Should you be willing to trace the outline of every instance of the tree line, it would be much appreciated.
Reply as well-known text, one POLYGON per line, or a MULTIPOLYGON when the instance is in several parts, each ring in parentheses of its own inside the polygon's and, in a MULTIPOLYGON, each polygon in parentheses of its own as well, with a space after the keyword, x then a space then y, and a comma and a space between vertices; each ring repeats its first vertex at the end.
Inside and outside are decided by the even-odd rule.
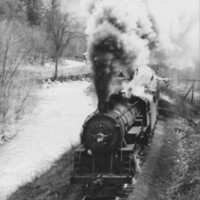
POLYGON ((22 35, 24 36, 24 43, 26 54, 26 58, 28 62, 39 62, 43 65, 46 59, 51 59, 54 61, 55 65, 54 79, 57 79, 58 73, 58 65, 59 59, 63 56, 79 57, 85 52, 86 48, 86 37, 84 33, 84 27, 82 27, 76 18, 75 14, 71 13, 67 9, 65 13, 61 12, 61 4, 60 0, 50 0, 46 1, 42 0, 0 0, 0 24, 4 21, 9 24, 11 24, 14 26, 21 26, 22 35))
POLYGON ((38 85, 34 83, 38 77, 35 77, 36 73, 32 73, 28 66, 36 68, 42 66, 47 61, 52 60, 55 64, 55 69, 53 78, 57 80, 59 59, 64 56, 68 56, 72 57, 79 56, 86 50, 86 39, 81 26, 73 13, 68 12, 62 13, 60 9, 61 5, 59 0, 49 0, 45 2, 41 0, 0 0, 0 143, 8 138, 13 136, 17 132, 15 126, 24 114, 25 112, 29 111, 34 99, 33 93, 34 89, 38 85), (11 133, 13 133, 9 136, 6 134, 11 133))

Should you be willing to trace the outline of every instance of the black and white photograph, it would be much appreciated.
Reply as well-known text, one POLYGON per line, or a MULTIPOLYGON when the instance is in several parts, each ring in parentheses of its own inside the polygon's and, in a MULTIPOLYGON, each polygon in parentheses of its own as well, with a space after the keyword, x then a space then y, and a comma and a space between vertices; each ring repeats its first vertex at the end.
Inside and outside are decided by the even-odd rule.
POLYGON ((0 0, 0 200, 200 200, 200 4, 199 0, 0 0))

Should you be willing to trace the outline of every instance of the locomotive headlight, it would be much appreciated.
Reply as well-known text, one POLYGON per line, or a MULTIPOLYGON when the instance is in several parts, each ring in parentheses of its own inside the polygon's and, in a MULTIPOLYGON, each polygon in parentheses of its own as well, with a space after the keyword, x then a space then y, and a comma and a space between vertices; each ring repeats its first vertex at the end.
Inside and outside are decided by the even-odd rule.
POLYGON ((82 142, 87 149, 91 149, 94 152, 99 152, 103 153, 111 151, 115 148, 119 146, 121 143, 121 139, 122 135, 121 133, 120 124, 116 125, 117 123, 114 117, 109 116, 104 114, 95 114, 93 117, 89 118, 89 120, 85 123, 83 131, 83 138, 82 142))
POLYGON ((96 142, 98 143, 102 143, 106 140, 104 140, 106 136, 107 135, 105 135, 102 133, 98 133, 96 136, 96 142))

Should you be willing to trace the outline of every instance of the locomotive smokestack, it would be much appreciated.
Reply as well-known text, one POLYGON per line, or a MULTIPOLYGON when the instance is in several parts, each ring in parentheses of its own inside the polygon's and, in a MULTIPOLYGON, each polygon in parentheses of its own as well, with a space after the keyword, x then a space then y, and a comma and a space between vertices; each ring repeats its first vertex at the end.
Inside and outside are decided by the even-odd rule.
POLYGON ((103 101, 99 101, 98 103, 98 107, 99 113, 107 113, 108 111, 108 102, 103 101))
POLYGON ((147 64, 149 59, 149 43, 153 43, 155 38, 155 33, 152 28, 152 24, 149 19, 147 14, 142 9, 145 5, 138 0, 133 3, 132 0, 118 1, 117 5, 115 0, 102 0, 95 3, 91 4, 89 11, 91 15, 86 32, 89 36, 88 49, 88 55, 94 74, 94 82, 99 103, 99 110, 106 110, 106 103, 112 94, 119 91, 120 83, 117 82, 117 78, 121 72, 132 75, 136 66, 139 65, 147 64), (141 18, 137 16, 141 14, 141 18))
POLYGON ((181 67, 190 65, 189 62, 193 65, 199 61, 199 47, 198 43, 199 21, 199 16, 194 9, 199 1, 197 0, 190 1, 186 0, 175 0, 173 1, 159 0, 99 0, 82 0, 82 4, 86 12, 89 19, 87 25, 86 33, 88 36, 88 54, 91 65, 94 72, 95 85, 97 96, 99 101, 106 99, 107 102, 110 96, 114 93, 113 88, 115 84, 113 80, 119 73, 117 72, 122 71, 131 76, 136 67, 153 64, 170 65, 176 68, 177 66, 181 67), (194 40, 198 42, 190 42, 194 40))

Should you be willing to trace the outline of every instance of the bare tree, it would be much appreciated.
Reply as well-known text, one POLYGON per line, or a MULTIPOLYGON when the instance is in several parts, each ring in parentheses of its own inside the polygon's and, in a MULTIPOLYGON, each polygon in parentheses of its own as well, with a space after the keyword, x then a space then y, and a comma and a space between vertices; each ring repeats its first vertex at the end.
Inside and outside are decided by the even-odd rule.
POLYGON ((29 97, 30 97, 31 87, 32 83, 29 83, 28 76, 29 75, 22 71, 22 66, 26 56, 26 51, 24 42, 23 38, 26 36, 23 36, 24 32, 24 26, 18 22, 9 21, 5 20, 0 23, 0 141, 1 143, 1 138, 5 137, 6 134, 13 131, 15 132, 17 130, 11 130, 20 119, 28 105, 29 97))
POLYGON ((53 48, 53 55, 55 63, 55 67, 54 80, 56 80, 58 76, 58 64, 59 60, 63 54, 64 50, 68 47, 69 44, 79 36, 79 32, 77 30, 77 25, 75 17, 71 15, 73 14, 67 13, 63 13, 59 10, 58 1, 56 0, 52 0, 51 2, 51 6, 50 10, 46 13, 46 18, 47 30, 49 37, 49 38, 52 42, 53 48))

